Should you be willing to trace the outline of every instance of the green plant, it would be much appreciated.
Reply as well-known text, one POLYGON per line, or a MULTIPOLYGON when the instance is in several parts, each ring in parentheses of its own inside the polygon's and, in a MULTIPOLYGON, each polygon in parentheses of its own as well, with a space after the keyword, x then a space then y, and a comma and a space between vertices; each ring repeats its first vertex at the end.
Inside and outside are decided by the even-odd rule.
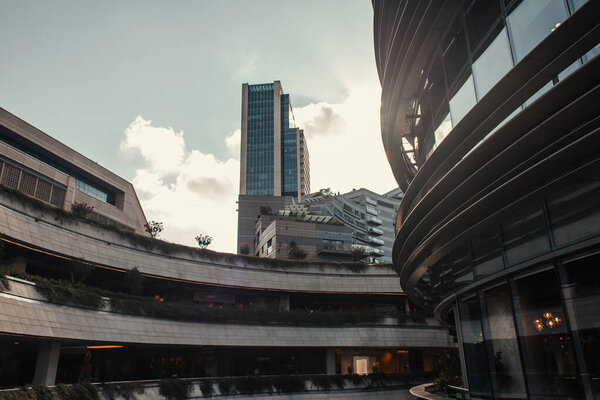
POLYGON ((68 266, 70 278, 72 283, 76 283, 84 281, 89 275, 92 271, 93 268, 88 264, 72 260, 68 262, 68 266))
POLYGON ((143 385, 136 383, 103 383, 101 386, 101 391, 103 396, 108 400, 116 400, 117 398, 121 398, 125 400, 136 400, 135 394, 142 394, 146 391, 143 385))
POLYGON ((461 374, 460 361, 458 357, 458 353, 455 351, 440 351, 438 354, 439 375, 434 380, 434 385, 437 390, 444 390, 448 385, 461 386, 462 384, 462 378, 461 374))
POLYGON ((278 393, 289 393, 302 392, 306 390, 305 382, 304 378, 292 375, 281 375, 273 378, 273 383, 278 393))
POLYGON ((350 254, 354 262, 358 262, 364 258, 365 256, 365 249, 362 247, 354 247, 350 252, 350 254))
POLYGON ((311 379, 312 383, 317 387, 322 390, 329 391, 332 387, 332 382, 329 377, 330 376, 324 375, 320 375, 312 378, 311 379))
POLYGON ((152 238, 157 238, 164 229, 164 226, 162 222, 160 222, 152 220, 144 224, 144 226, 145 230, 149 233, 152 238))
POLYGON ((138 267, 135 267, 125 273, 125 286, 129 294, 133 295, 138 296, 142 295, 144 282, 144 278, 140 271, 139 271, 138 267))
POLYGON ((240 254, 244 255, 248 255, 250 251, 250 248, 248 244, 246 243, 245 243, 240 246, 240 254))
POLYGON ((295 241, 291 241, 289 244, 288 255, 293 259, 300 260, 304 260, 307 256, 306 252, 298 247, 297 243, 295 241))
POLYGON ((77 218, 84 218, 88 217, 89 214, 93 212, 94 208, 95 207, 91 206, 84 202, 73 202, 70 207, 72 215, 77 218))
POLYGON ((164 379, 159 382, 159 393, 168 400, 184 400, 188 398, 191 391, 192 387, 189 381, 178 379, 164 379))
POLYGON ((202 234, 200 235, 195 237, 196 242, 197 240, 198 246, 202 249, 206 249, 212 242, 212 237, 208 235, 204 235, 202 234))
POLYGON ((226 379, 220 379, 218 382, 218 386, 220 394, 223 395, 227 395, 234 394, 234 388, 232 385, 230 380, 226 379))
POLYGON ((204 379, 199 383, 199 387, 202 393, 203 397, 212 397, 214 393, 213 381, 208 379, 204 379))

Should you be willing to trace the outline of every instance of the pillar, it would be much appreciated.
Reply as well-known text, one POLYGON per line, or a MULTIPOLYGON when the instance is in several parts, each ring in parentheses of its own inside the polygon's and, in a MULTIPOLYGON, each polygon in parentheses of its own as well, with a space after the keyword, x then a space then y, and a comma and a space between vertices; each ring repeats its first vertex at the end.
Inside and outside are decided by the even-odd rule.
POLYGON ((39 345, 34 377, 32 383, 34 385, 46 385, 44 386, 54 385, 56 377, 60 351, 60 342, 44 342, 39 345))
POLYGON ((332 375, 336 374, 335 357, 335 349, 331 348, 327 348, 326 351, 326 374, 331 375, 332 375))

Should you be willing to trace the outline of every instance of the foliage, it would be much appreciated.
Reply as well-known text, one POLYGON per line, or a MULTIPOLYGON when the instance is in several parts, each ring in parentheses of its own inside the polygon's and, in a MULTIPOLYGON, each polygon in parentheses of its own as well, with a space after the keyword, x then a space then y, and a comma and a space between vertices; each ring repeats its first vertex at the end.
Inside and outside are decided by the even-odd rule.
POLYGON ((72 283, 78 283, 84 281, 88 277, 92 270, 92 268, 89 264, 72 260, 73 261, 69 261, 68 266, 70 278, 72 283))
POLYGON ((103 383, 101 386, 101 390, 103 395, 106 400, 116 400, 121 397, 124 400, 136 400, 135 394, 143 394, 145 390, 144 386, 138 383, 103 383))
POLYGON ((350 254, 354 262, 358 262, 364 258, 365 256, 365 251, 363 247, 355 247, 351 250, 350 254))
POLYGON ((435 390, 444 390, 449 385, 458 386, 462 386, 462 375, 457 351, 451 350, 439 352, 437 361, 439 366, 439 376, 434 381, 435 390))
POLYGON ((212 242, 212 237, 208 235, 204 235, 202 234, 200 235, 195 237, 196 242, 197 240, 198 246, 202 249, 206 249, 212 242))
POLYGON ((168 400, 183 400, 188 398, 191 391, 192 387, 189 381, 185 380, 177 379, 164 379, 159 382, 159 393, 163 396, 168 400))
POLYGON ((329 376, 325 375, 318 375, 320 376, 316 376, 311 379, 312 383, 317 387, 322 390, 328 391, 331 389, 332 385, 332 381, 331 381, 329 376))
POLYGON ((154 221, 156 220, 152 220, 144 224, 144 226, 145 230, 149 233, 152 238, 157 238, 164 229, 164 226, 162 222, 154 221))
POLYGON ((124 282, 126 287, 129 294, 137 296, 141 296, 143 292, 144 278, 140 271, 139 271, 138 267, 134 267, 134 268, 126 272, 124 282))
POLYGON ((306 390, 304 378, 298 376, 290 375, 281 375, 273 378, 273 383, 275 388, 278 393, 288 393, 301 392, 306 390))
POLYGON ((199 384, 199 387, 202 393, 203 397, 212 397, 213 394, 215 394, 212 380, 207 379, 203 379, 199 384))
POLYGON ((220 379, 218 382, 219 394, 224 395, 234 394, 235 390, 229 379, 220 379))
POLYGON ((302 249, 300 249, 295 241, 291 241, 289 244, 288 256, 289 254, 290 258, 298 260, 302 260, 306 259, 307 255, 302 249))
POLYGON ((244 255, 248 255, 250 251, 250 248, 248 244, 246 243, 245 243, 240 246, 240 254, 244 255))
POLYGON ((70 207, 72 215, 77 218, 86 218, 92 211, 93 213, 94 208, 95 207, 91 206, 84 202, 73 202, 70 207))

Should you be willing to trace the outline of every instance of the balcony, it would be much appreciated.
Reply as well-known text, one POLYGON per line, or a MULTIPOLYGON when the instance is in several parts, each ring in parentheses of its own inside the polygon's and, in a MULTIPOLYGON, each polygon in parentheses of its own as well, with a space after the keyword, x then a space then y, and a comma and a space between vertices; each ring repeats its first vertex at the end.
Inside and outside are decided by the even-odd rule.
POLYGON ((382 239, 370 236, 369 237, 368 239, 370 243, 378 245, 384 245, 385 242, 382 239))
POLYGON ((368 213, 375 216, 379 215, 378 209, 374 207, 369 205, 366 205, 365 209, 367 213, 368 213))
POLYGON ((350 256, 351 249, 351 245, 347 243, 323 243, 317 246, 317 254, 322 255, 320 254, 340 255, 344 254, 350 256))
POLYGON ((371 205, 376 206, 378 205, 377 201, 367 196, 366 198, 365 196, 365 201, 366 203, 371 205))
POLYGON ((382 220, 379 218, 371 216, 366 216, 366 222, 370 224, 376 225, 380 225, 382 224, 382 220))
POLYGON ((372 227, 369 227, 368 229, 368 233, 375 235, 380 236, 383 234, 383 231, 380 229, 372 227))

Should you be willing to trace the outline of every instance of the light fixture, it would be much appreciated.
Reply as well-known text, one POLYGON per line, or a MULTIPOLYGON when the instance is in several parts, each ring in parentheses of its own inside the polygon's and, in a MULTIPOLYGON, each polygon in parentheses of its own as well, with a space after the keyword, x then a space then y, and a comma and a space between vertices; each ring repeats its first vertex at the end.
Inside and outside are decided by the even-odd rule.
POLYGON ((544 329, 544 325, 551 329, 557 327, 562 323, 562 319, 559 317, 554 315, 550 312, 546 312, 542 314, 542 318, 534 319, 533 323, 536 328, 538 332, 542 332, 544 329))
POLYGON ((96 345, 94 346, 86 346, 87 349, 112 349, 123 348, 123 346, 121 345, 96 345))

